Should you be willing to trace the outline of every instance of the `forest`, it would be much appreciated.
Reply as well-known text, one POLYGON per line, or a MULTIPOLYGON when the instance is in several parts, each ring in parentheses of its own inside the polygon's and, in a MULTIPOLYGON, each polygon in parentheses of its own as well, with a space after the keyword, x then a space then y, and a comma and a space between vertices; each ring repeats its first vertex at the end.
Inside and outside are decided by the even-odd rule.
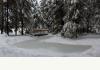
POLYGON ((19 30, 21 34, 21 35, 30 34, 43 31, 43 32, 48 31, 48 33, 54 34, 60 34, 62 37, 67 38, 78 38, 80 36, 91 33, 92 34, 100 34, 100 0, 41 0, 38 4, 38 1, 36 0, 0 0, 0 26, 1 34, 5 33, 9 36, 12 31, 13 28, 16 36, 19 30))

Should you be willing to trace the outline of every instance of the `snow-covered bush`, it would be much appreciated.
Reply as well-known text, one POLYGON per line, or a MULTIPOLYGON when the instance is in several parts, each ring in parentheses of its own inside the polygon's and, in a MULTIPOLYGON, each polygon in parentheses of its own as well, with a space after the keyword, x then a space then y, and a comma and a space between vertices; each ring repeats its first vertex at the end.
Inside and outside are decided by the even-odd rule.
POLYGON ((63 27, 61 34, 63 37, 73 38, 77 37, 77 24, 70 21, 71 22, 67 22, 63 27))

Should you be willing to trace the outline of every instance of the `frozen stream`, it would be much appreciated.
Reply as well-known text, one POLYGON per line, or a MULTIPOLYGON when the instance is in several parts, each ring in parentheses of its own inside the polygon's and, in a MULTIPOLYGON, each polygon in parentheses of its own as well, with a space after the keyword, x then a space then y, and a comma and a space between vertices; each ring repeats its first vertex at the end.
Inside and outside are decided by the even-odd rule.
MULTIPOLYGON (((91 46, 75 45, 69 45, 63 44, 53 43, 49 43, 41 42, 38 40, 28 40, 30 41, 25 41, 20 43, 14 44, 19 48, 32 49, 30 50, 34 49, 41 50, 39 49, 47 50, 55 52, 64 53, 80 53, 85 51, 91 48, 91 46)), ((45 53, 46 53, 46 52, 45 51, 45 53)))

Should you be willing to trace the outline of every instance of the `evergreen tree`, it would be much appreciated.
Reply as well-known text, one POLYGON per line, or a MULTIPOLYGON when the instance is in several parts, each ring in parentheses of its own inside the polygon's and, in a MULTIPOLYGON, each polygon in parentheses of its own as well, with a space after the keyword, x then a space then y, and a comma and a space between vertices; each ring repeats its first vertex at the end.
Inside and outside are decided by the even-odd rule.
POLYGON ((6 31, 9 36, 9 29, 12 28, 10 27, 15 28, 16 36, 17 34, 18 27, 19 28, 21 28, 21 33, 23 36, 24 32, 23 34, 24 30, 24 28, 27 28, 27 24, 28 25, 32 24, 31 20, 33 16, 31 15, 34 14, 33 11, 34 8, 36 8, 36 2, 38 1, 34 0, 15 0, 3 1, 3 0, 0 2, 1 4, 0 8, 1 10, 1 16, 0 16, 2 20, 1 34, 5 28, 5 33, 6 31), (3 24, 4 22, 4 26, 3 24))
POLYGON ((64 24, 63 18, 65 13, 64 13, 63 9, 64 3, 63 1, 65 0, 47 0, 49 1, 42 0, 41 4, 41 8, 42 14, 44 18, 44 22, 45 20, 46 22, 50 28, 49 28, 51 32, 55 33, 53 34, 60 32, 62 28, 62 27, 64 24))

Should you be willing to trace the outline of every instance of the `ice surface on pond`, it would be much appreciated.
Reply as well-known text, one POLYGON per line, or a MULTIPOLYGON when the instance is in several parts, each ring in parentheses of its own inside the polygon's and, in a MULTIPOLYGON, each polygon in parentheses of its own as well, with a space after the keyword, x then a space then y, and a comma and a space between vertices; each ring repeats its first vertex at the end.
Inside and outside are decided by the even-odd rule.
MULTIPOLYGON (((22 48, 34 49, 38 49, 36 50, 40 49, 44 49, 50 51, 58 52, 65 53, 65 54, 68 53, 78 53, 83 52, 91 48, 91 46, 79 45, 74 45, 62 44, 54 43, 50 43, 40 42, 36 40, 31 40, 27 41, 15 44, 17 47, 22 48)), ((45 53, 46 53, 46 52, 45 51, 45 53)))

